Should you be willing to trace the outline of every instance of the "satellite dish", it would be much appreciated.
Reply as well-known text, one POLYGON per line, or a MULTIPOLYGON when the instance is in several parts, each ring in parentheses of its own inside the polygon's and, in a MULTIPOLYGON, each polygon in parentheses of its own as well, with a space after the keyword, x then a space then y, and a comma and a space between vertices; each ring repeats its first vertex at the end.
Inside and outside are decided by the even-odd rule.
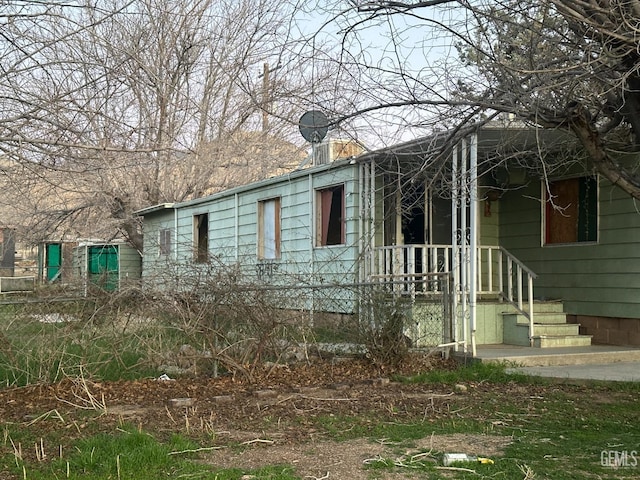
POLYGON ((325 114, 318 110, 311 110, 303 114, 299 121, 299 126, 300 132, 305 139, 306 140, 312 143, 320 143, 325 137, 329 128, 329 122, 325 114))

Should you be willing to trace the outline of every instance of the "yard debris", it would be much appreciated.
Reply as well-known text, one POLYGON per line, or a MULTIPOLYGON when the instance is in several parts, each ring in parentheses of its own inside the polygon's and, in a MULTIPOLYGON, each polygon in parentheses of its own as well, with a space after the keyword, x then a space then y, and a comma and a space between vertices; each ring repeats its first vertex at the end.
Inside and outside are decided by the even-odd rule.
POLYGON ((449 466, 458 462, 475 462, 483 464, 494 464, 493 460, 485 457, 479 457, 462 453, 447 453, 443 455, 443 466, 449 466))
POLYGON ((233 401, 234 397, 233 395, 219 395, 212 397, 212 401, 217 404, 229 403, 233 401))
POLYGON ((274 398, 278 396, 278 391, 270 389, 265 389, 267 390, 259 390, 254 392, 254 396, 261 399, 270 398, 274 398))
POLYGON ((60 401, 76 408, 88 410, 94 410, 98 412, 102 415, 107 413, 107 410, 104 393, 102 390, 99 397, 91 391, 94 390, 101 390, 101 385, 86 379, 82 367, 80 367, 80 374, 78 377, 69 379, 72 385, 71 393, 76 401, 70 401, 60 397, 55 397, 60 401))
POLYGON ((66 323, 69 322, 79 321, 78 318, 71 315, 66 314, 54 313, 51 313, 39 315, 32 315, 32 318, 36 319, 38 322, 48 324, 66 323))
POLYGON ((273 445, 275 442, 271 440, 265 439, 255 438, 257 439, 249 440, 245 441, 240 444, 243 445, 250 445, 258 443, 259 444, 264 444, 273 445))
POLYGON ((62 423, 64 424, 65 422, 63 418, 56 408, 38 416, 30 415, 26 415, 25 418, 29 418, 31 421, 25 425, 30 426, 40 421, 51 418, 51 417, 56 418, 62 423))
POLYGON ((182 407, 190 407, 194 405, 195 401, 193 398, 173 398, 168 400, 168 404, 173 407, 177 408, 182 407))

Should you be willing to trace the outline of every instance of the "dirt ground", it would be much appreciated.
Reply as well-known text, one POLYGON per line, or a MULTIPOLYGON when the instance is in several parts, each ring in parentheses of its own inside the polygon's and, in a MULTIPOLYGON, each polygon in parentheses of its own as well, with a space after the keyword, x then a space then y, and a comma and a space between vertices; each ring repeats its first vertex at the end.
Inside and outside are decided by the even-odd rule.
MULTIPOLYGON (((386 439, 335 441, 314 421, 318 417, 327 418, 363 414, 363 418, 374 418, 390 422, 432 422, 445 416, 456 415, 452 409, 474 403, 486 389, 503 389, 503 395, 522 395, 522 387, 515 385, 466 384, 458 387, 436 384, 401 384, 390 381, 392 371, 373 367, 365 361, 320 361, 310 365, 276 367, 256 373, 252 382, 227 376, 215 378, 152 379, 102 383, 79 379, 67 380, 57 384, 0 390, 0 417, 4 423, 34 429, 46 438, 47 431, 59 430, 66 449, 75 439, 101 431, 113 432, 121 424, 133 424, 161 439, 177 431, 195 437, 203 447, 199 453, 201 460, 220 467, 256 468, 264 465, 285 464, 294 466, 298 476, 311 479, 366 479, 365 464, 381 456, 388 458, 405 457, 419 451, 481 452, 487 456, 498 455, 511 440, 507 437, 471 434, 433 435, 417 440, 411 447, 394 445, 386 439)), ((452 368, 447 361, 431 358, 420 358, 394 371, 407 373, 433 368, 452 368)), ((390 473, 378 478, 406 478, 403 473, 390 473)))

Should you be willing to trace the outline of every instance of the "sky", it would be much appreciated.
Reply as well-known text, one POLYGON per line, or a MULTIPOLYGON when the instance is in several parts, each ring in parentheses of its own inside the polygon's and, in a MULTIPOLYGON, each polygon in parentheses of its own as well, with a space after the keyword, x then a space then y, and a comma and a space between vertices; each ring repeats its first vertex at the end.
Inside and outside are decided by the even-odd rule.
MULTIPOLYGON (((338 51, 347 64, 351 58, 357 65, 344 65, 343 75, 351 71, 380 85, 387 83, 388 88, 374 92, 370 89, 364 89, 351 99, 353 103, 336 101, 335 105, 326 105, 341 115, 350 115, 349 109, 356 110, 379 102, 392 101, 402 99, 411 100, 410 92, 419 92, 420 96, 434 95, 446 98, 448 91, 444 86, 452 80, 445 75, 454 71, 458 58, 453 35, 447 33, 440 25, 445 24, 460 23, 463 13, 460 9, 444 8, 425 8, 415 11, 416 15, 388 15, 375 19, 365 21, 367 15, 348 7, 347 1, 325 2, 318 1, 300 10, 293 22, 297 35, 312 38, 316 45, 328 44, 319 56, 327 52, 337 60, 338 51), (421 80, 416 84, 412 79, 421 80)), ((352 130, 357 131, 374 149, 386 144, 409 140, 423 133, 422 128, 408 128, 408 125, 418 125, 428 123, 408 110, 395 108, 384 114, 370 115, 349 122, 352 130)))

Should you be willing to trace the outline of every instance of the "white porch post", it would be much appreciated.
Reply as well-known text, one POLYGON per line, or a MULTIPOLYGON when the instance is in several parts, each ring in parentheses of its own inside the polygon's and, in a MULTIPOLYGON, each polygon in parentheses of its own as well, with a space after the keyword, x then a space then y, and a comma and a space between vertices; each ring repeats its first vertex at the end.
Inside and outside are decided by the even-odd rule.
MULTIPOLYGON (((393 270, 394 280, 398 279, 401 275, 405 273, 404 256, 404 252, 401 246, 404 245, 404 241, 402 229, 402 198, 401 183, 400 170, 398 166, 397 180, 395 198, 395 205, 396 209, 395 216, 395 245, 397 247, 393 249, 393 270)), ((403 290, 403 284, 394 285, 393 291, 400 292, 403 290)))
POLYGON ((370 245, 367 244, 368 234, 366 222, 367 198, 365 173, 366 169, 364 164, 360 163, 358 166, 359 211, 358 228, 358 258, 360 259, 358 271, 359 273, 359 282, 364 283, 369 278, 370 272, 368 272, 368 257, 371 253, 370 245))
POLYGON ((460 203, 460 220, 461 272, 461 283, 460 287, 461 295, 463 333, 463 337, 465 352, 468 348, 468 334, 469 330, 468 313, 468 282, 469 260, 469 246, 467 232, 468 190, 468 182, 467 159, 468 152, 466 139, 461 139, 460 169, 459 173, 460 203))
POLYGON ((470 213, 470 263, 469 294, 471 342, 472 356, 476 357, 476 312, 478 278, 477 269, 479 264, 478 261, 478 181, 477 158, 477 135, 475 134, 470 137, 470 166, 469 179, 470 201, 469 205, 470 213))
POLYGON ((477 136, 473 135, 467 139, 463 139, 452 150, 452 177, 451 181, 452 197, 452 269, 454 277, 453 305, 454 341, 462 345, 465 352, 470 348, 472 356, 476 356, 476 346, 475 342, 477 311, 478 271, 478 203, 477 136))
POLYGON ((452 220, 451 224, 452 260, 451 271, 453 272, 452 303, 452 321, 453 341, 456 342, 456 349, 458 349, 459 336, 458 313, 458 290, 460 281, 459 278, 459 263, 458 232, 457 228, 458 220, 457 216, 458 210, 459 183, 458 172, 458 157, 457 144, 452 147, 452 170, 451 187, 452 195, 451 210, 452 220))
MULTIPOLYGON (((370 208, 369 212, 370 216, 370 238, 369 243, 371 248, 370 269, 370 273, 375 273, 376 260, 375 257, 375 248, 376 226, 376 180, 375 161, 373 158, 370 163, 369 181, 370 197, 370 208)), ((381 271, 376 273, 382 273, 381 271)))

